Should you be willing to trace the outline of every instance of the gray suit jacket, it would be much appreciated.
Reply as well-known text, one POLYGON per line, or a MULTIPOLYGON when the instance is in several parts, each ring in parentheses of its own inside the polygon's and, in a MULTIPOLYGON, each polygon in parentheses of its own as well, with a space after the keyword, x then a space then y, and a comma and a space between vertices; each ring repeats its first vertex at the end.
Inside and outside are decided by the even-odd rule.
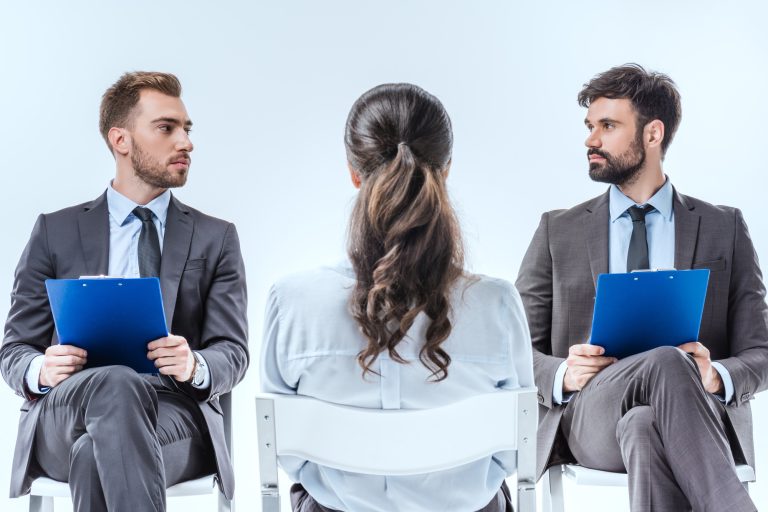
MULTIPOLYGON (((188 207, 172 196, 167 215, 160 274, 161 287, 167 324, 173 334, 184 336, 192 349, 200 351, 210 368, 210 387, 203 391, 181 383, 170 384, 196 399, 206 421, 216 455, 220 484, 227 497, 233 497, 234 475, 225 442, 222 411, 217 397, 228 392, 243 378, 248 365, 245 274, 237 233, 233 224, 208 216, 188 207)), ((4 341, 0 350, 0 370, 4 379, 20 396, 24 397, 14 458, 10 494, 14 497, 27 493, 34 475, 30 471, 39 399, 31 395, 25 384, 25 374, 32 359, 57 341, 44 283, 47 278, 76 278, 82 275, 108 274, 109 224, 106 193, 96 200, 39 217, 16 270, 10 310, 5 327, 4 341)))
MULTIPOLYGON (((699 340, 710 350, 712 359, 721 362, 731 374, 735 390, 733 400, 726 408, 730 424, 728 428, 736 458, 754 466, 751 412, 749 402, 755 393, 768 388, 768 307, 765 301, 766 293, 756 254, 740 211, 729 207, 717 206, 674 192, 675 244, 675 265, 677 269, 706 268, 711 270, 699 340)), ((567 356, 570 345, 585 343, 590 334, 596 279, 599 274, 608 272, 609 252, 609 194, 605 194, 567 210, 557 210, 544 214, 522 263, 516 285, 523 299, 532 337, 535 378, 540 406, 537 454, 537 469, 539 477, 551 465, 574 461, 559 431, 559 423, 565 407, 553 403, 552 392, 556 369, 567 356)))

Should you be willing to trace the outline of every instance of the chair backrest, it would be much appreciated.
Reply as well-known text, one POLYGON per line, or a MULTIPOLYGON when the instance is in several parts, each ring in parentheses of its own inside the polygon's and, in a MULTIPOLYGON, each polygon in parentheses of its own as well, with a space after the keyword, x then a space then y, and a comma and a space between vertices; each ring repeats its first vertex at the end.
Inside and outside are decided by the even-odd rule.
POLYGON ((535 445, 537 422, 537 403, 535 387, 479 395, 442 407, 419 410, 385 410, 358 408, 334 404, 303 396, 291 395, 260 394, 256 397, 260 471, 263 494, 271 492, 277 496, 277 456, 289 455, 303 458, 322 465, 351 472, 380 475, 408 475, 428 473, 453 468, 504 450, 517 451, 518 481, 535 482, 535 445))

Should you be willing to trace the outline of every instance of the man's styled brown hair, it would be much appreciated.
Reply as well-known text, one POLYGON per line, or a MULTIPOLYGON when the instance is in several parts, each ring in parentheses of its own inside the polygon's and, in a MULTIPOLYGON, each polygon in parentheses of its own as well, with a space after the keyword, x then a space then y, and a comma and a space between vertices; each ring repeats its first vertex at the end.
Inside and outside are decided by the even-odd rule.
POLYGON ((629 99, 637 115, 637 129, 641 131, 648 122, 657 119, 663 123, 665 132, 661 147, 663 157, 674 136, 682 116, 680 95, 674 82, 670 77, 662 73, 647 71, 640 65, 632 63, 614 67, 593 77, 578 94, 578 103, 583 107, 589 107, 590 103, 601 97, 612 99, 629 99))
POLYGON ((99 127, 102 135, 111 151, 111 145, 108 139, 108 132, 112 127, 131 128, 133 109, 139 103, 141 89, 151 89, 173 97, 181 97, 181 84, 176 76, 170 73, 137 71, 124 73, 103 95, 100 107, 99 127))

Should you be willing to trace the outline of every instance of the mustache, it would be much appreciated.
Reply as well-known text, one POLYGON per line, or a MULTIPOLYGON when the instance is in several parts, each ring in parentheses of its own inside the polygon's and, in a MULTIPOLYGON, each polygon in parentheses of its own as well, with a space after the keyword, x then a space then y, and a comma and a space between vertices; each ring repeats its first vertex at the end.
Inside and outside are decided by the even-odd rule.
POLYGON ((608 160, 612 157, 608 154, 608 153, 598 149, 592 148, 588 150, 587 155, 588 157, 592 155, 597 155, 608 160))
POLYGON ((604 151, 594 148, 592 148, 588 150, 587 155, 588 157, 592 155, 597 155, 607 160, 611 160, 611 155, 608 153, 604 151))
POLYGON ((182 162, 186 163, 187 165, 191 164, 191 157, 188 153, 184 152, 181 152, 171 157, 168 161, 169 163, 182 162))

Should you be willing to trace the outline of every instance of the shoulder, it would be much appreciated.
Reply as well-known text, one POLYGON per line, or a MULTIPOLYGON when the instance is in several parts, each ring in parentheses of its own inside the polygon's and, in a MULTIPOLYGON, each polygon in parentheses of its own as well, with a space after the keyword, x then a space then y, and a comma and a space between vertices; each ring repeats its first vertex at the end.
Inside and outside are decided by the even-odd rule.
POLYGON ((505 310, 514 310, 521 306, 522 302, 518 291, 512 283, 503 279, 480 274, 467 274, 460 279, 455 288, 454 308, 465 306, 472 310, 474 305, 480 309, 487 309, 495 306, 505 310))
POLYGON ((335 310, 342 304, 346 305, 356 281, 352 269, 342 265, 326 266, 294 273, 285 276, 276 281, 271 287, 269 299, 270 306, 297 311, 305 311, 314 314, 331 308, 335 310))
POLYGON ((728 219, 732 220, 736 216, 741 214, 739 209, 731 206, 721 205, 716 205, 703 200, 676 192, 676 203, 685 208, 696 213, 697 215, 718 218, 728 219))
POLYGON ((207 214, 185 204, 174 196, 172 196, 171 203, 169 208, 175 208, 183 215, 190 216, 198 226, 206 230, 225 232, 230 229, 234 229, 234 224, 230 222, 207 214))
POLYGON ((47 221, 56 223, 76 220, 79 216, 79 215, 102 207, 106 213, 107 209, 106 202, 106 195, 103 194, 93 200, 89 201, 50 212, 41 214, 47 221))
POLYGON ((578 204, 569 208, 552 210, 542 215, 551 224, 567 224, 575 222, 580 222, 584 215, 594 213, 608 208, 608 192, 578 204))

